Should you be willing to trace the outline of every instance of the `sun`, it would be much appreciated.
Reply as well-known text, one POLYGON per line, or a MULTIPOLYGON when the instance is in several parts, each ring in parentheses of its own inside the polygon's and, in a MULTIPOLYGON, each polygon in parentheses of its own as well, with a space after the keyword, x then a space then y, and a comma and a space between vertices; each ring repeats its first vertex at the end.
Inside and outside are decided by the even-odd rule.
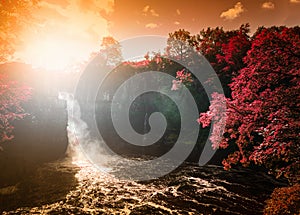
POLYGON ((85 60, 89 54, 89 50, 87 48, 84 44, 80 44, 78 41, 74 41, 62 38, 48 37, 50 38, 46 38, 30 42, 26 50, 25 59, 26 63, 31 64, 35 68, 40 68, 51 71, 65 71, 73 65, 77 63, 81 62, 85 60))

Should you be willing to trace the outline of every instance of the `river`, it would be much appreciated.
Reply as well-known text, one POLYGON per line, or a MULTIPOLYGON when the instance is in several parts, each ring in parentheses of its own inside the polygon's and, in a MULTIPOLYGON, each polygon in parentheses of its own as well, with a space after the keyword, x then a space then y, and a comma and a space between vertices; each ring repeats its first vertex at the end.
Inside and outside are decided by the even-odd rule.
POLYGON ((2 189, 1 201, 3 214, 128 214, 132 215, 137 214, 252 214, 262 214, 264 202, 269 196, 275 186, 283 186, 283 182, 275 181, 265 173, 247 169, 237 169, 225 172, 222 167, 214 166, 205 166, 201 167, 195 164, 186 163, 173 172, 158 179, 140 182, 118 179, 109 173, 100 171, 86 160, 76 161, 67 158, 62 160, 42 165, 35 170, 34 174, 26 178, 14 187, 7 188, 7 193, 2 189))

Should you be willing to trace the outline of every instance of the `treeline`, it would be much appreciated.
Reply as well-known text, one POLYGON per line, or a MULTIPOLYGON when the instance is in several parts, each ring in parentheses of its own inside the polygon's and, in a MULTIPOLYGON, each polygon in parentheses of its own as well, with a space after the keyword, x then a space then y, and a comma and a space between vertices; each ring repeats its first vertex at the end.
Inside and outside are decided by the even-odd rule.
MULTIPOLYGON (((203 127, 207 127, 211 120, 220 119, 218 108, 221 102, 226 102, 227 108, 226 114, 227 118, 224 134, 218 134, 218 122, 214 126, 211 138, 212 145, 216 148, 226 149, 224 154, 229 153, 222 163, 227 169, 240 164, 244 166, 255 165, 263 166, 278 177, 285 176, 293 183, 298 183, 299 177, 299 159, 300 155, 299 136, 299 109, 300 101, 299 94, 300 62, 300 26, 290 27, 260 27, 251 36, 249 25, 245 24, 236 30, 227 31, 222 28, 208 28, 195 35, 191 35, 188 31, 182 29, 169 34, 167 46, 165 53, 157 53, 150 57, 145 54, 145 59, 138 62, 126 62, 118 66, 107 78, 109 85, 102 85, 102 93, 106 92, 113 97, 114 84, 118 85, 132 75, 147 71, 159 71, 170 74, 180 82, 179 72, 183 71, 187 74, 191 73, 188 69, 171 59, 175 59, 188 65, 198 63, 191 53, 196 52, 204 56, 215 70, 222 84, 223 90, 227 101, 222 101, 218 95, 214 96, 217 101, 211 101, 209 106, 208 96, 204 90, 202 84, 191 74, 191 80, 185 82, 197 102, 198 108, 201 115, 198 121, 203 127), (223 135, 222 141, 214 142, 216 135, 223 135)), ((145 127, 146 131, 148 126, 141 126, 146 116, 158 110, 163 112, 170 121, 169 134, 176 133, 179 129, 177 124, 179 116, 175 107, 165 99, 157 98, 152 102, 151 110, 144 111, 141 115, 140 124, 136 126, 137 130, 145 127)), ((137 109, 147 100, 132 106, 137 109)), ((104 98, 100 91, 98 98, 104 98)), ((201 129, 199 137, 204 136, 201 129)), ((202 138, 198 139, 200 146, 202 138)), ((111 50, 117 46, 110 46, 111 50)), ((169 136, 176 139, 176 135, 169 136)), ((206 81, 211 81, 209 76, 206 81)), ((168 138, 162 140, 168 142, 168 138)))

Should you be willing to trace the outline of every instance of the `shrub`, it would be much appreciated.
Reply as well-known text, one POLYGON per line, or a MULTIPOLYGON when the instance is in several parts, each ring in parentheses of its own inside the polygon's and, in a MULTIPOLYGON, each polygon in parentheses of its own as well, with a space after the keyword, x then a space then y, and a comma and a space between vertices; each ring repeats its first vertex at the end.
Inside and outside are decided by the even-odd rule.
POLYGON ((275 188, 271 196, 271 199, 267 200, 267 204, 265 208, 264 213, 266 215, 287 215, 285 214, 294 215, 300 215, 300 184, 296 184, 294 185, 289 187, 275 188))

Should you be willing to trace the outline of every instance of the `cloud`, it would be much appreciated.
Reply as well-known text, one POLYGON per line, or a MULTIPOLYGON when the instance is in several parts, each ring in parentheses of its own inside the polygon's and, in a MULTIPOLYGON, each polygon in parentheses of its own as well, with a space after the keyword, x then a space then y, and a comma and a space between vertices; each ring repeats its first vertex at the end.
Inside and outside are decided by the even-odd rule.
POLYGON ((68 6, 69 4, 68 0, 44 0, 44 2, 48 2, 47 3, 60 6, 64 8, 68 6))
POLYGON ((79 10, 82 12, 88 13, 91 12, 97 13, 100 11, 98 10, 103 10, 107 13, 111 12, 113 11, 114 3, 112 0, 96 1, 98 0, 78 0, 77 3, 72 3, 75 1, 69 0, 68 0, 70 4, 78 4, 79 10))
POLYGON ((150 8, 150 7, 151 6, 147 5, 143 8, 143 12, 146 13, 147 13, 150 8))
POLYGON ((261 7, 264 9, 274 9, 275 8, 275 4, 272 2, 264 2, 261 7))
POLYGON ((160 14, 156 13, 154 9, 151 9, 150 12, 152 16, 158 17, 159 15, 160 14))
POLYGON ((290 3, 300 3, 300 0, 290 0, 290 3))
POLYGON ((240 16, 240 14, 244 12, 244 10, 243 6, 241 2, 237 2, 239 3, 236 3, 234 7, 229 9, 228 10, 221 13, 220 18, 224 18, 226 20, 232 20, 240 16))
POLYGON ((177 15, 181 15, 181 12, 178 8, 176 11, 177 15))
POLYGON ((144 16, 150 15, 155 17, 159 17, 159 14, 153 9, 149 9, 152 8, 148 5, 146 5, 143 9, 142 11, 144 16))
POLYGON ((173 23, 176 25, 180 25, 180 22, 176 21, 173 23))
POLYGON ((145 28, 148 28, 153 29, 158 27, 158 24, 154 23, 149 23, 145 25, 145 28))

